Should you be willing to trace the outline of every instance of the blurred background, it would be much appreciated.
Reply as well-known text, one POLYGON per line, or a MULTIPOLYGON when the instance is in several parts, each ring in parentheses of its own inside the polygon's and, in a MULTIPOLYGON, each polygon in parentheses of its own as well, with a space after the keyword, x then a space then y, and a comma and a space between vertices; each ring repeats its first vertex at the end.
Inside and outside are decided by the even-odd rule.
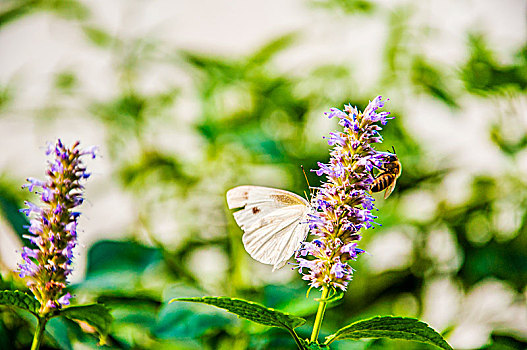
MULTIPOLYGON (((525 1, 515 0, 494 1, 244 0, 143 1, 2 0, 0 8, 0 289, 26 289, 15 272, 26 219, 18 210, 32 195, 20 188, 27 177, 43 178, 46 164, 45 143, 59 137, 68 144, 80 139, 83 146, 99 145, 100 158, 86 161, 94 176, 88 180, 71 289, 78 303, 100 301, 111 307, 115 319, 106 347, 117 349, 293 349, 294 344, 286 332, 253 324, 211 307, 166 302, 173 297, 215 295, 246 298, 303 317, 312 325, 317 306, 297 272, 286 267, 271 274, 272 267, 252 261, 241 245, 241 233, 225 203, 225 191, 236 185, 251 184, 278 187, 301 194, 308 189, 299 165, 312 169, 329 158, 324 136, 339 127, 321 114, 349 103, 363 109, 377 94, 391 99, 385 107, 396 117, 384 129, 384 143, 377 147, 383 151, 394 146, 404 168, 393 195, 386 201, 376 194, 380 227, 363 232, 361 247, 367 251, 354 265, 356 275, 339 307, 327 310, 321 335, 327 335, 355 320, 379 314, 418 317, 436 329, 457 349, 527 349, 527 30, 525 1)), ((85 325, 54 318, 48 328, 45 349, 97 349, 97 338, 85 325)), ((0 311, 0 349, 29 348, 33 325, 32 316, 3 307, 0 311)), ((335 343, 335 349, 430 349, 422 344, 399 341, 370 340, 335 343)), ((303 338, 309 337, 310 325, 297 329, 303 338)), ((310 184, 317 185, 320 180, 309 171, 310 184)))

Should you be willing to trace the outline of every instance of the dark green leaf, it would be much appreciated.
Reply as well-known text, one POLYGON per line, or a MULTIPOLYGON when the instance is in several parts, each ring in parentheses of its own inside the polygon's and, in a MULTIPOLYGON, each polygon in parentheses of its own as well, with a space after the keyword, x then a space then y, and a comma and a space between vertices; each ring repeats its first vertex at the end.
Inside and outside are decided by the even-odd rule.
POLYGON ((86 322, 87 323, 96 329, 96 331, 100 334, 103 341, 108 333, 110 325, 111 325, 113 318, 108 309, 104 305, 100 304, 92 304, 88 305, 73 306, 61 310, 60 314, 70 319, 86 322))
POLYGON ((0 349, 9 349, 14 347, 14 345, 10 335, 8 331, 4 325, 3 321, 0 321, 0 349))
POLYGON ((398 339, 414 341, 430 344, 446 350, 453 350, 451 346, 445 341, 441 335, 431 328, 425 323, 413 318, 409 318, 386 316, 382 316, 356 322, 341 329, 334 334, 327 337, 325 344, 329 344, 336 340, 341 340, 345 339, 356 340, 364 338, 381 338, 398 339))
POLYGON ((516 62, 506 65, 502 65, 496 57, 495 52, 491 50, 491 47, 486 38, 480 34, 472 34, 469 36, 470 58, 462 68, 461 72, 467 91, 478 94, 485 95, 489 93, 498 92, 507 87, 524 91, 527 87, 527 63, 523 57, 524 53, 519 52, 516 62))
POLYGON ((152 331, 156 336, 162 339, 201 339, 206 333, 212 329, 224 329, 232 323, 232 320, 225 316, 216 314, 196 313, 189 309, 166 307, 158 313, 159 314, 157 322, 152 323, 151 326, 155 327, 152 331))
POLYGON ((26 293, 16 290, 5 290, 0 292, 0 305, 14 306, 28 311, 37 316, 41 304, 32 296, 26 293))
POLYGON ((73 350, 73 347, 71 343, 70 336, 71 336, 70 331, 68 328, 66 320, 59 318, 53 318, 48 321, 45 329, 48 334, 54 341, 58 347, 62 350, 73 350))
POLYGON ((87 274, 89 278, 96 274, 105 273, 113 274, 116 272, 132 272, 135 274, 140 273, 150 266, 150 264, 161 259, 161 253, 158 249, 147 247, 135 242, 119 241, 100 241, 93 245, 88 254, 88 270, 87 274))
POLYGON ((28 233, 24 226, 29 224, 29 223, 25 215, 19 211, 23 206, 23 201, 20 195, 20 184, 16 184, 3 176, 0 180, 0 216, 3 216, 16 234, 21 240, 23 235, 28 233))
POLYGON ((203 303, 215 306, 226 310, 237 315, 239 317, 247 319, 254 322, 269 326, 283 328, 292 331, 293 329, 302 325, 306 322, 305 319, 301 318, 270 308, 266 308, 265 306, 252 302, 236 298, 220 297, 204 297, 200 298, 177 298, 170 301, 183 301, 188 302, 203 303))
POLYGON ((10 6, 7 2, 2 4, 2 11, 0 11, 0 27, 1 27, 11 22, 21 18, 25 15, 30 14, 34 7, 33 5, 33 1, 29 0, 23 1, 12 1, 10 6))

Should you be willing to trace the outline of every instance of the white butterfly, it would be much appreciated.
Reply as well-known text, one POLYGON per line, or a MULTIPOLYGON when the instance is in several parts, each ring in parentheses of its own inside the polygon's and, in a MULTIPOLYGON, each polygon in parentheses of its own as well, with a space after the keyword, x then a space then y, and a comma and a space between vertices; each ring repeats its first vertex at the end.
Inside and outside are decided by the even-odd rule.
POLYGON ((233 213, 236 222, 244 232, 242 239, 245 248, 252 258, 260 262, 273 265, 273 270, 281 268, 299 247, 306 237, 309 229, 307 221, 307 215, 310 210, 309 202, 296 194, 283 190, 272 188, 246 185, 233 188, 227 192, 227 201, 229 209, 238 208, 244 208, 233 213))

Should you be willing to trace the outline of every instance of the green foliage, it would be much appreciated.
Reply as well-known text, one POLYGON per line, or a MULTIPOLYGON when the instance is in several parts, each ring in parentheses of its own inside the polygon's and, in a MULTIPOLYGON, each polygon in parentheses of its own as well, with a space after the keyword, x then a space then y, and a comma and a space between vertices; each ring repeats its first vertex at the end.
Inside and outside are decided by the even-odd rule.
POLYGON ((233 323, 229 318, 217 314, 197 313, 192 310, 184 308, 176 308, 167 306, 160 311, 157 321, 152 331, 155 335, 161 339, 199 339, 203 337, 213 329, 218 329, 225 328, 233 323))
POLYGON ((77 86, 78 82, 74 72, 70 71, 62 71, 55 76, 55 81, 54 83, 56 88, 61 91, 65 93, 71 93, 72 90, 77 86))
POLYGON ((509 87, 519 90, 525 90, 527 87, 527 68, 526 49, 522 48, 517 55, 515 60, 512 64, 506 65, 500 64, 495 56, 494 52, 490 49, 483 35, 479 34, 472 34, 469 39, 470 58, 462 69, 462 77, 465 83, 467 90, 473 93, 485 95, 491 92, 498 92, 505 87, 509 87))
POLYGON ((363 13, 371 13, 376 9, 374 4, 372 2, 364 0, 311 0, 312 4, 316 6, 327 8, 332 10, 336 10, 341 11, 346 14, 363 13))
POLYGON ((249 57, 246 64, 246 67, 249 68, 267 63, 275 56, 285 49, 291 46, 297 40, 298 34, 291 33, 279 37, 267 43, 251 55, 249 57))
POLYGON ((159 260, 161 256, 157 249, 149 247, 129 241, 99 241, 90 250, 88 256, 88 274, 91 275, 104 272, 127 271, 138 273, 147 268, 151 264, 159 260))
POLYGON ((65 18, 78 20, 86 18, 89 13, 88 9, 81 3, 75 0, 16 0, 18 1, 9 0, 4 2, 2 7, 0 10, 0 27, 1 27, 24 16, 37 11, 49 11, 65 18))
POLYGON ((40 306, 39 302, 32 296, 26 293, 16 290, 5 290, 0 292, 0 305, 13 306, 17 307, 30 312, 37 316, 40 306))
POLYGON ((200 298, 197 297, 193 298, 175 298, 169 302, 178 301, 200 303, 208 304, 223 309, 240 317, 266 326, 282 328, 287 330, 294 339, 299 349, 305 349, 305 342, 299 338, 294 329, 301 326, 306 322, 305 319, 298 317, 270 308, 264 306, 257 303, 241 299, 225 297, 204 297, 200 298))
POLYGON ((156 248, 148 247, 133 241, 99 241, 92 247, 88 253, 88 262, 86 280, 82 286, 87 290, 112 291, 121 295, 124 290, 130 292, 139 287, 140 278, 146 269, 150 268, 160 262, 162 258, 162 253, 156 248))
POLYGON ((413 62, 412 69, 412 81, 414 85, 422 88, 425 92, 452 107, 460 107, 455 100, 454 96, 449 90, 443 79, 443 71, 429 64, 423 57, 416 57, 413 62))
POLYGON ((103 341, 107 335, 113 319, 108 309, 104 305, 98 304, 88 304, 84 305, 72 306, 59 311, 61 315, 70 319, 76 320, 88 323, 90 326, 94 327, 101 337, 103 341))
POLYGON ((100 47, 104 48, 108 48, 113 44, 115 39, 111 37, 108 33, 101 29, 91 26, 84 26, 83 29, 85 34, 90 41, 94 44, 100 47))
POLYGON ((6 86, 0 86, 0 111, 6 109, 9 105, 12 99, 12 88, 8 85, 6 86))
POLYGON ((425 323, 415 319, 398 317, 382 316, 356 322, 341 329, 326 338, 325 344, 330 344, 334 341, 347 339, 352 340, 358 340, 364 338, 381 338, 398 339, 414 341, 430 344, 446 350, 453 350, 443 338, 441 335, 431 328, 425 323))
POLYGON ((46 327, 46 334, 49 334, 54 343, 62 350, 73 350, 73 346, 70 338, 72 329, 68 327, 67 320, 63 318, 58 317, 54 317, 47 322, 46 327))
POLYGON ((0 215, 6 220, 8 224, 21 240, 23 235, 27 234, 27 230, 23 227, 29 223, 25 215, 18 210, 23 207, 23 201, 21 197, 21 191, 18 189, 20 185, 15 185, 4 177, 0 177, 0 215))
MULTIPOLYGON (((112 317, 108 310, 104 305, 98 304, 89 304, 83 305, 73 306, 52 312, 46 316, 48 320, 46 326, 46 330, 62 349, 72 349, 68 328, 64 321, 58 320, 56 316, 63 316, 70 319, 83 322, 92 327, 100 335, 101 343, 104 343, 106 337, 112 322, 112 317)), ((26 293, 16 290, 4 290, 0 292, 0 305, 13 306, 28 311, 37 317, 43 317, 39 315, 40 303, 32 296, 26 293)), ((2 323, 0 323, 0 336, 2 333, 2 323)))
POLYGON ((284 328, 290 331, 304 324, 305 320, 302 318, 290 315, 271 308, 267 308, 257 303, 240 299, 224 297, 204 297, 200 298, 175 298, 170 301, 179 301, 209 304, 226 310, 248 320, 268 326, 284 328))

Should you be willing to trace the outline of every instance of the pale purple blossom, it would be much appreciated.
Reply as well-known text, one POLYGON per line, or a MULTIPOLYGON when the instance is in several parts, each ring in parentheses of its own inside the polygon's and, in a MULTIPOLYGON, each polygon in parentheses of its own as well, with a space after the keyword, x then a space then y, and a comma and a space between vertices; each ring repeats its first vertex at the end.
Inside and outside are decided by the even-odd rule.
POLYGON ((42 203, 40 206, 28 201, 24 202, 28 207, 20 210, 30 218, 30 224, 27 228, 30 234, 22 236, 29 240, 35 249, 24 247, 21 253, 23 262, 18 265, 19 276, 27 279, 27 284, 41 304, 41 314, 68 304, 72 294, 65 292, 68 277, 71 273, 71 265, 73 258, 73 250, 76 245, 76 236, 77 220, 81 212, 72 210, 83 203, 83 187, 80 182, 86 179, 90 176, 80 157, 88 155, 95 157, 96 148, 80 149, 78 141, 68 148, 59 140, 54 144, 48 143, 46 154, 52 158, 48 163, 47 177, 45 181, 32 178, 27 178, 28 184, 22 186, 32 192, 38 188, 42 203))
POLYGON ((374 207, 370 189, 373 182, 373 169, 382 167, 386 159, 385 153, 376 151, 371 144, 382 142, 382 137, 379 132, 382 128, 375 123, 380 122, 383 126, 388 119, 389 112, 377 113, 377 109, 382 108, 385 102, 381 96, 377 96, 362 113, 357 108, 346 105, 344 111, 334 108, 323 115, 329 118, 338 117, 344 132, 333 132, 328 139, 328 144, 333 147, 330 153, 331 158, 328 164, 318 163, 319 169, 314 170, 318 176, 325 175, 326 181, 320 187, 312 201, 314 210, 307 218, 311 232, 315 237, 311 242, 304 242, 296 255, 299 272, 303 275, 303 279, 309 281, 311 287, 319 288, 324 286, 345 291, 354 271, 349 264, 365 251, 359 249, 357 243, 361 238, 361 229, 366 229, 373 226, 377 217, 372 214, 374 207))

